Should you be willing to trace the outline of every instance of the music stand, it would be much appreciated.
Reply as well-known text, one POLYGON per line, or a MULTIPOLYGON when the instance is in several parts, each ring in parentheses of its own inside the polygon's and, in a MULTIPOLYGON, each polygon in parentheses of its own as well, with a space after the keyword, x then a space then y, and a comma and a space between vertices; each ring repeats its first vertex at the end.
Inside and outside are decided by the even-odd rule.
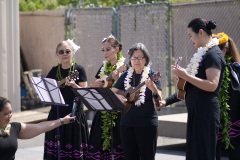
MULTIPOLYGON (((112 119, 112 111, 123 111, 125 107, 124 105, 112 91, 110 88, 74 88, 73 90, 80 98, 80 99, 87 108, 92 111, 110 111, 111 114, 111 120, 112 119)), ((113 131, 111 127, 111 131, 112 137, 111 146, 112 160, 114 160, 113 141, 113 131)), ((111 121, 111 125, 112 127, 112 120, 111 121)))
MULTIPOLYGON (((59 106, 68 106, 68 104, 65 104, 65 102, 57 84, 56 80, 49 78, 32 77, 32 83, 42 103, 56 106, 57 108, 57 120, 59 117, 59 106)), ((58 160, 60 160, 60 140, 59 126, 57 130, 58 134, 55 138, 57 139, 58 149, 58 160)))
POLYGON ((125 107, 124 105, 117 97, 112 91, 110 88, 73 88, 73 90, 80 98, 80 99, 83 103, 89 110, 96 111, 123 111, 125 107))

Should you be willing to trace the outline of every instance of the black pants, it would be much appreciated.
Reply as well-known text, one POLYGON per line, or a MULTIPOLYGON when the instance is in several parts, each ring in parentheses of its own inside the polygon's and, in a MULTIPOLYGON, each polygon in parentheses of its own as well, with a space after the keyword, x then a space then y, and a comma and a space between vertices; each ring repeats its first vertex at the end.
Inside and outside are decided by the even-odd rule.
POLYGON ((124 153, 125 160, 155 160, 155 156, 157 143, 157 126, 137 127, 131 127, 121 126, 121 131, 120 129, 121 136, 122 146, 124 153))

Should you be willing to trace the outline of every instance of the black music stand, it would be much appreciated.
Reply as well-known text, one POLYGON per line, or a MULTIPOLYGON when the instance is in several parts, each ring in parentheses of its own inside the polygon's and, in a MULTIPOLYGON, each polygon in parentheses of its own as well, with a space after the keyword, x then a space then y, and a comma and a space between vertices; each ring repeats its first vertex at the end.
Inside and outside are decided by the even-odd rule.
POLYGON ((125 107, 124 105, 112 91, 110 88, 74 88, 73 90, 80 98, 80 99, 83 103, 89 110, 96 111, 122 111, 125 107))
MULTIPOLYGON (((73 90, 80 98, 80 99, 87 108, 92 111, 110 111, 111 114, 112 112, 113 111, 123 111, 125 107, 124 105, 112 91, 110 88, 74 88, 73 90)), ((113 131, 111 128, 112 139, 111 144, 112 160, 114 160, 113 140, 113 131)), ((111 120, 112 118, 112 113, 111 115, 111 120)))
MULTIPOLYGON (((61 118, 59 116, 59 106, 68 106, 68 104, 65 104, 65 102, 57 84, 56 80, 50 78, 32 77, 32 83, 42 103, 56 106, 57 108, 57 118, 61 118)), ((58 131, 58 135, 56 135, 57 142, 58 146, 58 160, 60 160, 60 140, 59 126, 57 130, 58 131)))

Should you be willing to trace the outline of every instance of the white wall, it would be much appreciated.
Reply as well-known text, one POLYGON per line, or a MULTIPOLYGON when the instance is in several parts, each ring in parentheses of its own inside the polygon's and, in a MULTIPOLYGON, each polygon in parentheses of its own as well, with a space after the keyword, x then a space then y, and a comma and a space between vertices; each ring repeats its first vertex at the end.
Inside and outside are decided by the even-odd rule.
POLYGON ((19 4, 18 0, 0 0, 0 96, 8 98, 11 102, 13 109, 14 113, 20 111, 20 56, 19 29, 19 4))

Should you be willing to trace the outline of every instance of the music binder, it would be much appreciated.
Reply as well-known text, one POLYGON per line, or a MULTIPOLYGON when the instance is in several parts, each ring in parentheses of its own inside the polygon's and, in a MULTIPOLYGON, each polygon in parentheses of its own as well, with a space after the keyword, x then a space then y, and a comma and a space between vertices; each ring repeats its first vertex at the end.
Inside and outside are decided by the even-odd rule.
POLYGON ((81 101, 89 110, 96 111, 123 111, 125 107, 124 105, 112 91, 110 88, 73 88, 73 91, 79 96, 81 101))
POLYGON ((57 84, 56 80, 50 78, 32 77, 32 83, 42 103, 49 104, 49 105, 64 106, 68 106, 68 104, 65 104, 65 102, 57 84))

